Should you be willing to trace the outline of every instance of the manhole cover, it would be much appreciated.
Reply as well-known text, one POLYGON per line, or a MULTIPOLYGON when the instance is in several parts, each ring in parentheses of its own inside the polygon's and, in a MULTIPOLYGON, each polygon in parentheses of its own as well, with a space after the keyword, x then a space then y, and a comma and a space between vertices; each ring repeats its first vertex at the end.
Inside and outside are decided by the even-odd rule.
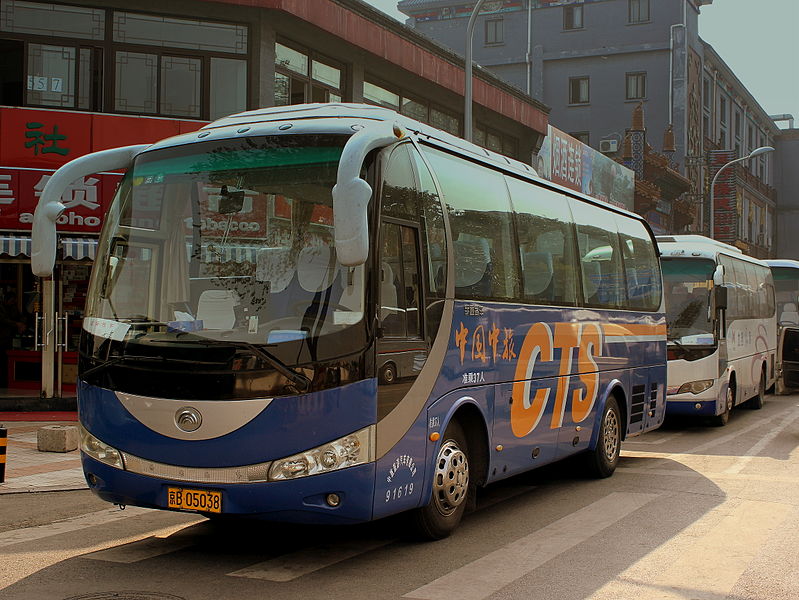
POLYGON ((186 600, 178 596, 158 592, 138 591, 131 591, 117 591, 97 592, 68 597, 63 600, 186 600))

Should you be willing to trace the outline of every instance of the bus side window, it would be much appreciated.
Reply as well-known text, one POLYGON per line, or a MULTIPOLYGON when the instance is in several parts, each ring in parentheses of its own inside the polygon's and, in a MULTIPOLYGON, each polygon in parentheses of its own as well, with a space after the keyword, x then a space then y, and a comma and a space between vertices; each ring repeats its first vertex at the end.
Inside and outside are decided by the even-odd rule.
POLYGON ((465 299, 488 299, 507 300, 517 298, 519 293, 518 252, 512 225, 510 204, 506 186, 502 175, 495 171, 467 162, 443 152, 424 147, 425 152, 437 176, 442 189, 452 231, 454 263, 460 273, 456 275, 456 296, 465 299))
POLYGON ((626 280, 626 300, 625 307, 646 311, 655 311, 660 307, 661 299, 661 285, 658 261, 652 240, 648 232, 642 223, 621 216, 617 216, 626 280))
POLYGON ((622 308, 626 297, 626 281, 622 266, 619 239, 614 214, 589 204, 570 199, 577 227, 577 236, 585 299, 586 306, 601 308, 622 308))
POLYGON ((577 303, 576 264, 574 253, 574 238, 571 212, 567 202, 557 193, 517 179, 506 177, 510 192, 519 239, 522 280, 522 299, 527 302, 544 305, 561 305, 572 306, 577 303))

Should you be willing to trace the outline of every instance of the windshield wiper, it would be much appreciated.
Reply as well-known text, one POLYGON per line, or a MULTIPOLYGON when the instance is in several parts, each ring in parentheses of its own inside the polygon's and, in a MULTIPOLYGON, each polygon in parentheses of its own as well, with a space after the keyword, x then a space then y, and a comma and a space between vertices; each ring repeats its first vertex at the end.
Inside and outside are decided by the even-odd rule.
POLYGON ((104 370, 116 364, 122 363, 127 360, 158 362, 166 362, 167 358, 150 356, 128 355, 121 355, 109 359, 89 369, 81 374, 81 377, 86 377, 96 372, 104 370))
POLYGON ((233 347, 241 346, 249 350, 254 354, 269 364, 288 379, 299 386, 299 391, 304 392, 310 389, 311 385, 311 381, 307 376, 287 365, 267 350, 251 343, 237 340, 233 341, 216 340, 207 338, 200 340, 181 340, 180 343, 187 344, 210 345, 233 347))

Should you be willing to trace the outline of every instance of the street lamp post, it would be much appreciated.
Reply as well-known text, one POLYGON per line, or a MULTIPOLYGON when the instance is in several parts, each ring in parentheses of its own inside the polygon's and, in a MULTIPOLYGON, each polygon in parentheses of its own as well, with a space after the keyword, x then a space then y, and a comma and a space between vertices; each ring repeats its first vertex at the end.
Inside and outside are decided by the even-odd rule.
POLYGON ((744 161, 762 154, 774 151, 775 149, 770 146, 763 146, 756 149, 746 156, 730 161, 717 170, 711 182, 709 197, 710 203, 710 213, 709 222, 710 226, 709 235, 710 239, 715 239, 714 232, 714 213, 715 205, 714 190, 717 178, 724 169, 736 163, 744 161))
POLYGON ((472 12, 468 23, 467 30, 465 48, 465 76, 464 83, 465 87, 464 92, 465 103, 464 112, 464 138, 468 141, 472 141, 473 134, 472 117, 472 44, 474 28, 479 11, 485 0, 478 0, 472 12))

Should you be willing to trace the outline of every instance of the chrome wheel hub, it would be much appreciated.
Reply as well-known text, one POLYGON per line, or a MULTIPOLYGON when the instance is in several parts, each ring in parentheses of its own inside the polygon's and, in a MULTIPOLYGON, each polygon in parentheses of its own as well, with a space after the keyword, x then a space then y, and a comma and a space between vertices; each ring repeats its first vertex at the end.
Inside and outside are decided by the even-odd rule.
POLYGON ((469 480, 469 468, 467 458, 454 441, 450 440, 442 444, 435 467, 433 486, 433 497, 436 508, 442 515, 447 516, 451 514, 463 503, 466 498, 469 480))
POLYGON ((619 423, 616 412, 610 410, 606 413, 603 425, 603 438, 605 455, 607 460, 611 462, 615 459, 620 445, 619 423))

